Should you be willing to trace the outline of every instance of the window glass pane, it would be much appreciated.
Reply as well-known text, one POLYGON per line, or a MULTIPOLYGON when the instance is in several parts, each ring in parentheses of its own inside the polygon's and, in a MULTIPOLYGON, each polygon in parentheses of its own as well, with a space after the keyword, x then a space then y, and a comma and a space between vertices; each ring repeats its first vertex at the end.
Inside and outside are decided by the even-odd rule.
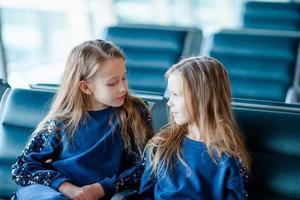
MULTIPOLYGON (((7 60, 8 82, 14 87, 28 87, 29 84, 41 82, 56 83, 60 80, 66 58, 71 48, 83 40, 90 38, 87 28, 83 24, 87 24, 84 17, 80 17, 80 13, 74 12, 80 6, 82 1, 75 2, 67 1, 63 2, 50 0, 36 1, 31 1, 32 5, 26 1, 18 1, 6 0, 2 6, 2 19, 3 39, 5 47, 7 60), (84 31, 78 31, 81 27, 84 31), (77 15, 79 15, 79 21, 77 15)), ((84 6, 78 9, 84 10, 84 6)))

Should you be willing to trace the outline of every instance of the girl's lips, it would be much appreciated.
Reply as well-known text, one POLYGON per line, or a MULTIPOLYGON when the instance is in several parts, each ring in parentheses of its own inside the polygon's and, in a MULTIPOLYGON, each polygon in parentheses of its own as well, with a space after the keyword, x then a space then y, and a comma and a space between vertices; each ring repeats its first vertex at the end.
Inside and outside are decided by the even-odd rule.
POLYGON ((118 101, 124 100, 125 98, 125 96, 126 95, 122 96, 116 99, 118 101))

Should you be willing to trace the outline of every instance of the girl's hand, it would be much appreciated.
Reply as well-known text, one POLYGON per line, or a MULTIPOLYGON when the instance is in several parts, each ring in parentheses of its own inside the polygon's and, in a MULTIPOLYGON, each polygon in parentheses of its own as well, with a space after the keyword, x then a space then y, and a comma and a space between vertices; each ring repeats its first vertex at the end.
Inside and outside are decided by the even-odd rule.
POLYGON ((61 192, 67 197, 72 200, 97 200, 100 198, 104 197, 105 195, 104 191, 102 187, 99 183, 96 183, 88 185, 81 187, 76 186, 68 182, 65 182, 57 189, 61 192))
POLYGON ((80 193, 80 187, 79 187, 68 182, 64 182, 59 186, 58 191, 60 192, 70 199, 74 199, 75 198, 77 193, 80 193))
MULTIPOLYGON (((105 194, 102 185, 98 183, 93 183, 95 184, 92 184, 81 187, 82 192, 83 193, 78 196, 82 197, 80 196, 83 195, 82 196, 84 200, 97 200, 105 196, 105 194)), ((78 199, 78 200, 81 200, 81 198, 78 199)))

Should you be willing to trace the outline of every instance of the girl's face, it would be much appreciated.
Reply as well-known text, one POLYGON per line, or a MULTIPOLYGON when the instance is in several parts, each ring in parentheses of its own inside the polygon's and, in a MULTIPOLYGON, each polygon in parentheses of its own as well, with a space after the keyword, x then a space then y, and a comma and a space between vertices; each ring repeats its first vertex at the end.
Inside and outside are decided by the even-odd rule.
POLYGON ((92 81, 87 84, 91 92, 90 97, 91 108, 89 109, 96 110, 100 110, 106 108, 110 106, 114 107, 118 107, 122 106, 124 102, 127 89, 126 71, 124 59, 120 58, 114 58, 108 60, 102 64, 100 69, 98 73, 92 81))
POLYGON ((183 80, 181 76, 178 72, 174 72, 169 76, 168 80, 169 100, 167 103, 169 107, 173 117, 175 121, 178 125, 182 125, 188 123, 189 123, 190 119, 187 109, 184 97, 183 82, 183 80))

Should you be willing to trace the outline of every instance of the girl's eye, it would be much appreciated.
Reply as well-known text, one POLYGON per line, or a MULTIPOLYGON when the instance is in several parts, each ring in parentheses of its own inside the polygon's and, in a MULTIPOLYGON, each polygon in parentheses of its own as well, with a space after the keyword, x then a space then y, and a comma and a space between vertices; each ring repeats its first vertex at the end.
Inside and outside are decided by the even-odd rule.
POLYGON ((177 93, 171 92, 169 94, 170 97, 177 97, 177 93))
POLYGON ((127 79, 127 77, 123 77, 122 79, 123 81, 127 79))
POLYGON ((107 83, 108 86, 112 86, 116 85, 115 81, 114 83, 107 83))

